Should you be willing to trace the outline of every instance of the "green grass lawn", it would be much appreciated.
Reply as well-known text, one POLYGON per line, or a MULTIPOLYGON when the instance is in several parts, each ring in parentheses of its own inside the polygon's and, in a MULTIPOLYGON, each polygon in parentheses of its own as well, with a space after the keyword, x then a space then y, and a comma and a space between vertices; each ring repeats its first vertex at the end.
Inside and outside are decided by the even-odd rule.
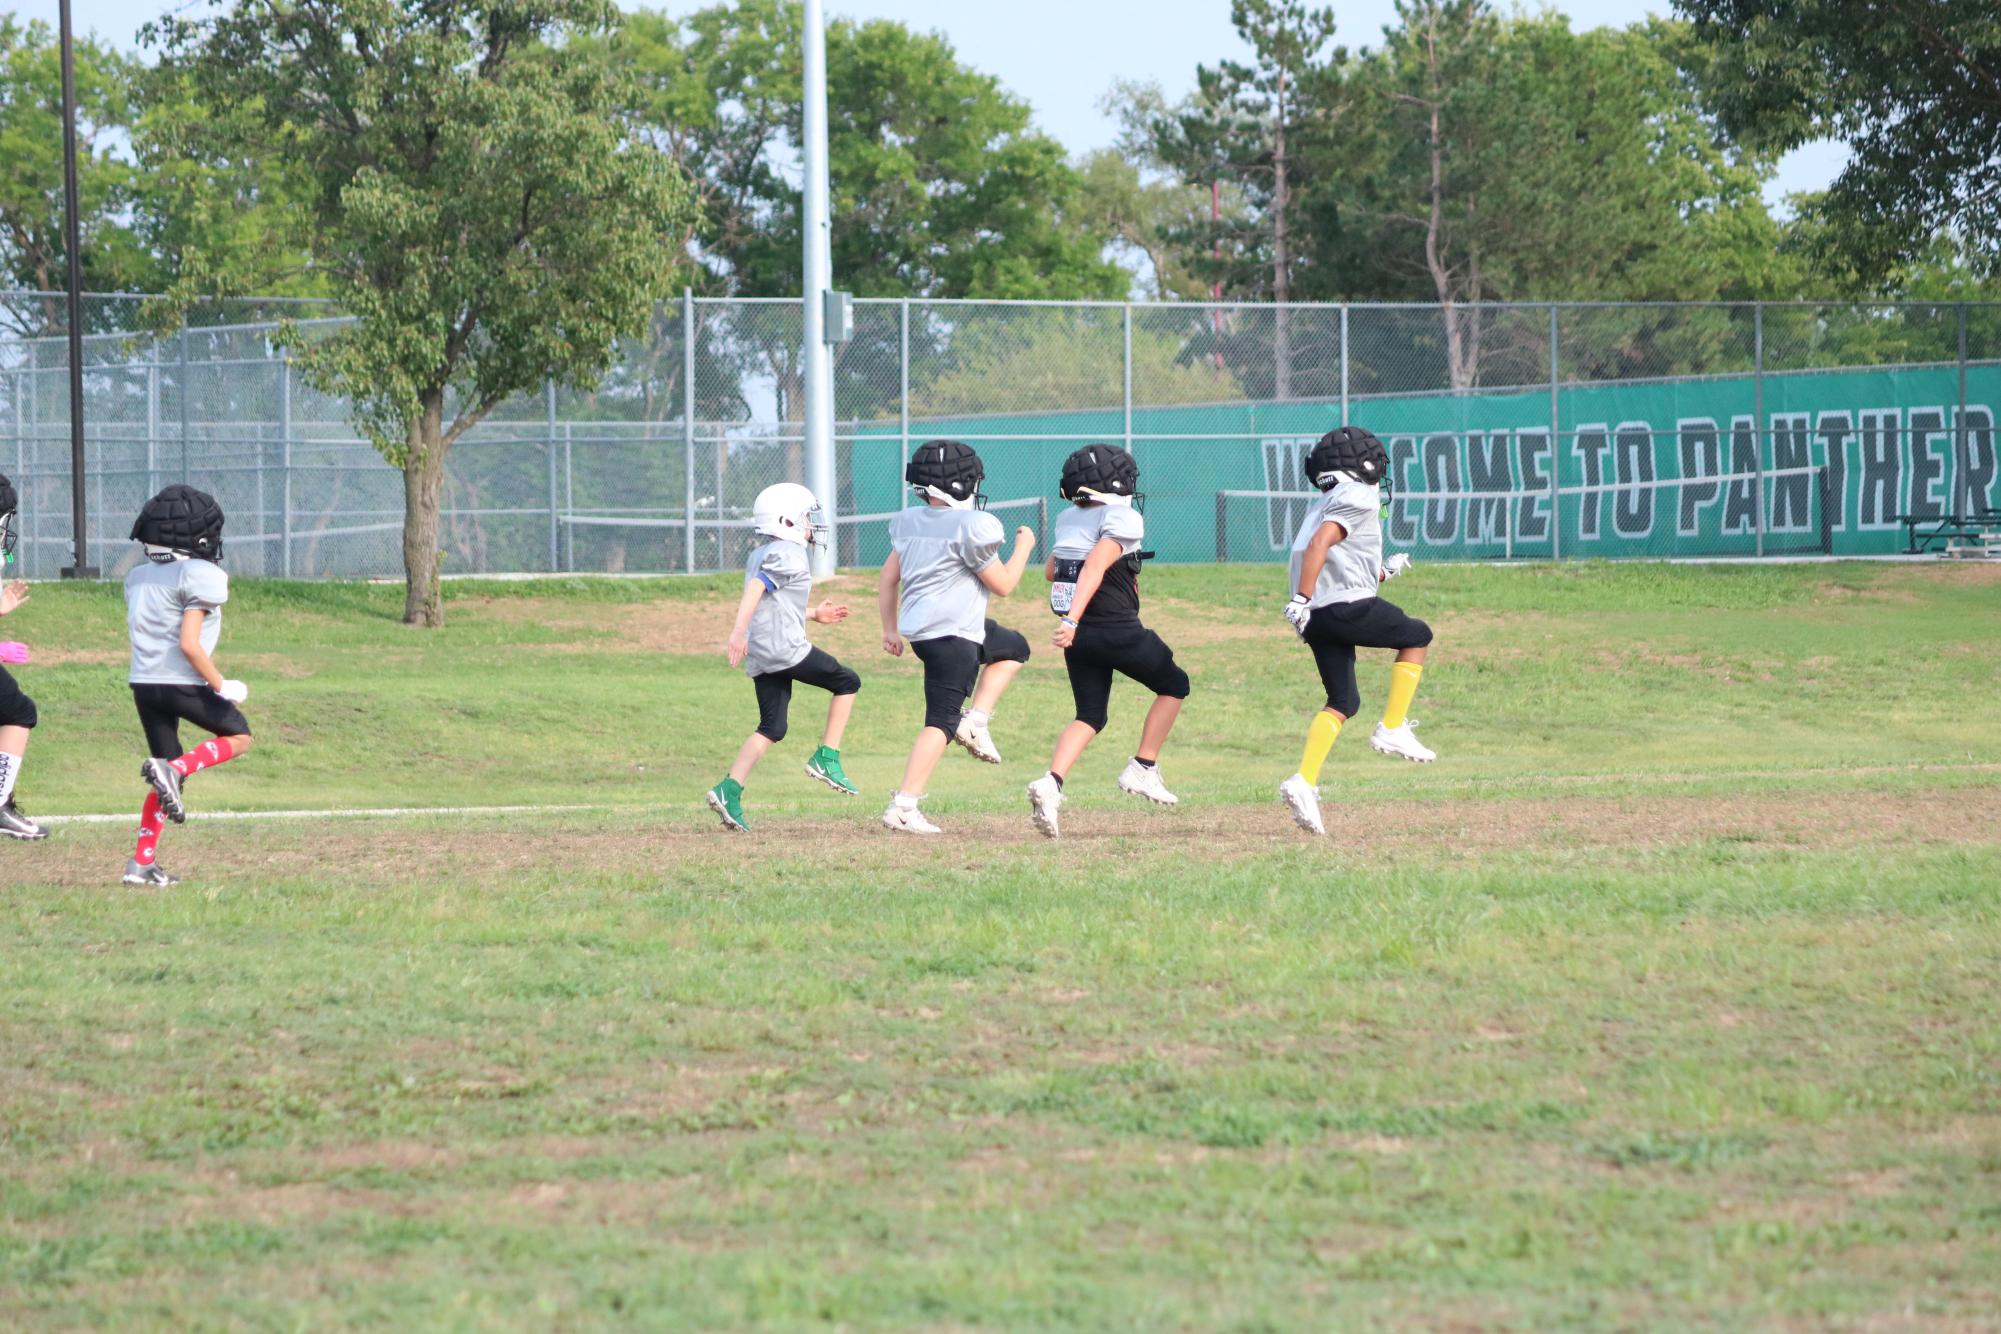
MULTIPOLYGON (((815 637, 864 673, 847 763, 866 795, 846 802, 804 778, 822 697, 800 690, 788 739, 749 786, 756 839, 725 835, 699 803, 756 719, 749 687, 719 656, 736 580, 457 584, 445 632, 405 630, 398 589, 242 584, 217 661, 250 683, 259 750, 190 786, 195 817, 161 846, 184 885, 157 895, 119 889, 126 825, 65 825, 46 845, 0 845, 0 1327, 1014 1327, 1117 1328, 1994 1327, 2001 1307, 2001 577, 1955 566, 1420 568, 1394 589, 1439 635, 1416 711, 1441 762, 1420 768, 1372 755, 1358 722, 1325 772, 1333 837, 1307 841, 1273 800, 1319 694, 1270 567, 1149 570, 1150 612, 1196 683, 1163 767, 1183 806, 1140 810, 1111 789, 1146 702, 1121 686, 1108 735, 1075 771, 1062 843, 1034 837, 1019 793, 1070 714, 1058 654, 1040 650, 994 723, 1005 766, 947 758, 926 807, 948 836, 900 841, 873 826, 922 709, 916 665, 880 654, 867 578, 843 581, 857 617, 815 637), (202 812, 503 804, 581 807, 547 814, 220 823, 202 812)), ((3 628, 38 653, 19 676, 43 709, 22 792, 35 813, 135 813, 141 796, 116 589, 43 587, 3 628)), ((1364 663, 1364 709, 1380 707, 1387 654, 1364 663)), ((1032 593, 1000 616, 1047 640, 1032 593)))

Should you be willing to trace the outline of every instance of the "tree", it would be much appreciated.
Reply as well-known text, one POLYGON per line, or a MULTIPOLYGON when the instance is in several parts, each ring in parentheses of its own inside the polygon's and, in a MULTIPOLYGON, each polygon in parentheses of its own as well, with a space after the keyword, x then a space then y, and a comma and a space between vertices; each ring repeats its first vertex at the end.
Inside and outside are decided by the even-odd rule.
POLYGON ((1940 232, 1953 232, 1976 265, 1989 274, 2001 271, 2001 21, 1991 0, 1894 0, 1890 4, 1845 0, 1800 4, 1774 0, 1675 0, 1675 8, 1694 22, 1690 63, 1730 129, 1758 146, 1782 151, 1825 136, 1843 139, 1853 155, 1825 199, 1819 254, 1870 280, 1883 280, 1924 257, 1940 232))
POLYGON ((405 479, 406 622, 441 626, 439 511, 447 452, 505 398, 549 380, 584 389, 604 374, 620 333, 636 331, 671 280, 688 192, 668 157, 623 132, 620 93, 602 62, 571 49, 570 38, 609 30, 617 13, 606 0, 239 0, 229 13, 203 21, 167 20, 162 31, 167 60, 212 113, 218 157, 283 151, 308 182, 312 259, 353 321, 322 340, 302 344, 301 370, 319 388, 351 399, 358 425, 405 479))
MULTIPOLYGON (((58 39, 45 22, 22 24, 11 15, 0 14, 0 282, 44 293, 60 292, 66 285, 60 56, 58 39)), ((131 215, 140 183, 135 167, 121 147, 133 124, 132 89, 137 76, 137 62, 87 36, 75 43, 83 287, 98 291, 149 290, 158 280, 158 267, 131 215)), ((51 297, 15 314, 30 321, 29 331, 45 333, 63 328, 62 302, 51 297)))
MULTIPOLYGON (((1208 265, 1222 282, 1276 302, 1274 344, 1276 397, 1291 397, 1292 364, 1287 306, 1291 299, 1296 257, 1293 222, 1297 135, 1308 121, 1326 112, 1327 102, 1317 95, 1329 68, 1319 60, 1336 27, 1332 9, 1309 7, 1300 0, 1232 0, 1231 21, 1253 52, 1252 64, 1227 61, 1198 68, 1198 96, 1194 107, 1158 121, 1157 152, 1192 186, 1227 180, 1241 191, 1249 205, 1247 222, 1254 227, 1213 225, 1209 240, 1229 248, 1229 258, 1208 265), (1261 271, 1254 281, 1243 282, 1245 267, 1261 271)), ((1337 64, 1346 54, 1337 50, 1332 57, 1337 64)))
POLYGON ((1659 26, 1574 33, 1560 16, 1502 19, 1482 0, 1399 0, 1399 23, 1379 52, 1365 53, 1348 72, 1339 141, 1314 145, 1328 163, 1320 189, 1356 225, 1334 238, 1367 254, 1382 295, 1423 295, 1441 306, 1446 374, 1455 389, 1478 385, 1488 361, 1547 335, 1526 328, 1496 337, 1484 303, 1499 301, 1703 299, 1779 295, 1790 266, 1773 259, 1780 233, 1764 209, 1760 188, 1771 167, 1762 155, 1729 149, 1673 63, 1672 30, 1659 26))

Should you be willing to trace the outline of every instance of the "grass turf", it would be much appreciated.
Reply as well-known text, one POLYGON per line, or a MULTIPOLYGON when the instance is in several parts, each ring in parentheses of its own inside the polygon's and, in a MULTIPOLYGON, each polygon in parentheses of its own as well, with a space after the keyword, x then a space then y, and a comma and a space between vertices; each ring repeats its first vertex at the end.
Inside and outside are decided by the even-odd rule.
MULTIPOLYGON (((165 895, 107 887, 127 851, 124 828, 69 826, 47 845, 0 847, 0 1319, 11 1325, 583 1327, 591 1324, 1124 1327, 1811 1325, 1985 1327, 2001 1304, 2001 919, 2001 712, 1991 695, 2001 587, 1985 570, 1841 566, 1419 570, 1393 590, 1440 635, 1417 710, 1441 763, 1394 765, 1347 736, 1326 773, 1337 836, 1307 843, 1269 797, 1318 698, 1269 569, 1150 569, 1149 606, 1197 685, 1164 763, 1182 809, 1138 810, 1109 791, 1145 701, 1115 690, 1112 729, 1078 768, 1061 844, 1031 835, 1018 796, 1068 713, 1057 655, 1039 652, 995 722, 1006 767, 947 759, 927 807, 952 835, 924 845, 870 827, 920 711, 917 673, 874 649, 871 584, 846 580, 856 620, 815 637, 865 672, 847 763, 867 795, 847 803, 802 776, 821 701, 801 690, 789 739, 750 784, 756 841, 723 835, 698 803, 754 720, 748 686, 715 656, 734 580, 460 586, 442 635, 398 627, 394 589, 244 584, 217 659, 251 683, 261 749, 190 787, 200 810, 540 802, 594 807, 550 815, 170 828, 161 857, 190 881, 165 895)), ((20 676, 44 711, 24 787, 36 811, 126 811, 140 796, 115 591, 47 587, 5 627, 40 655, 20 676)), ((1386 670, 1364 665, 1365 707, 1378 706, 1386 670)), ((1033 606, 1002 613, 1045 643, 1033 606)))

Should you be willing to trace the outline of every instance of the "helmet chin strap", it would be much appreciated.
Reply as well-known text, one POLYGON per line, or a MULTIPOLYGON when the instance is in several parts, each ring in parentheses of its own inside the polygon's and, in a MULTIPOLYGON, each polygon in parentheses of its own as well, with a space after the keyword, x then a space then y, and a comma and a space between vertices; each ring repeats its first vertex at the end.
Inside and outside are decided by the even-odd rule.
POLYGON ((914 488, 921 494, 942 501, 948 508, 959 509, 971 509, 976 501, 976 495, 960 499, 956 498, 939 488, 926 485, 914 488))

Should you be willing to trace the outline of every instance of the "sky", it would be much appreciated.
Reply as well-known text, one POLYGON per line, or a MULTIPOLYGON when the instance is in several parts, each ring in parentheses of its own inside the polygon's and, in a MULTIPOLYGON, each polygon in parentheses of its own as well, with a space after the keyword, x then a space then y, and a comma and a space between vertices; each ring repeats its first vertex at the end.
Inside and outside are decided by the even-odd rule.
MULTIPOLYGON (((831 16, 861 19, 886 18, 946 34, 964 62, 993 75, 1032 106, 1038 125, 1075 153, 1110 145, 1117 130, 1097 105, 1115 80, 1155 80, 1173 97, 1192 90, 1196 65, 1244 54, 1228 18, 1229 0, 826 0, 831 16)), ((132 47, 138 28, 169 8, 200 15, 211 0, 72 0, 78 28, 132 47)), ((1776 209, 1785 194, 1823 188, 1842 167, 1847 151, 1838 144, 1820 143, 1797 150, 1784 159, 1766 195, 1776 209)), ((1570 16, 1574 27, 1623 26, 1667 8, 1667 0, 1559 0, 1550 6, 1570 16)), ((1380 44, 1382 27, 1395 17, 1391 0, 1339 0, 1336 41, 1353 47, 1380 44)), ((55 24, 58 0, 0 0, 0 7, 55 24)), ((710 0, 648 0, 651 6, 679 16, 704 6, 710 0)))

